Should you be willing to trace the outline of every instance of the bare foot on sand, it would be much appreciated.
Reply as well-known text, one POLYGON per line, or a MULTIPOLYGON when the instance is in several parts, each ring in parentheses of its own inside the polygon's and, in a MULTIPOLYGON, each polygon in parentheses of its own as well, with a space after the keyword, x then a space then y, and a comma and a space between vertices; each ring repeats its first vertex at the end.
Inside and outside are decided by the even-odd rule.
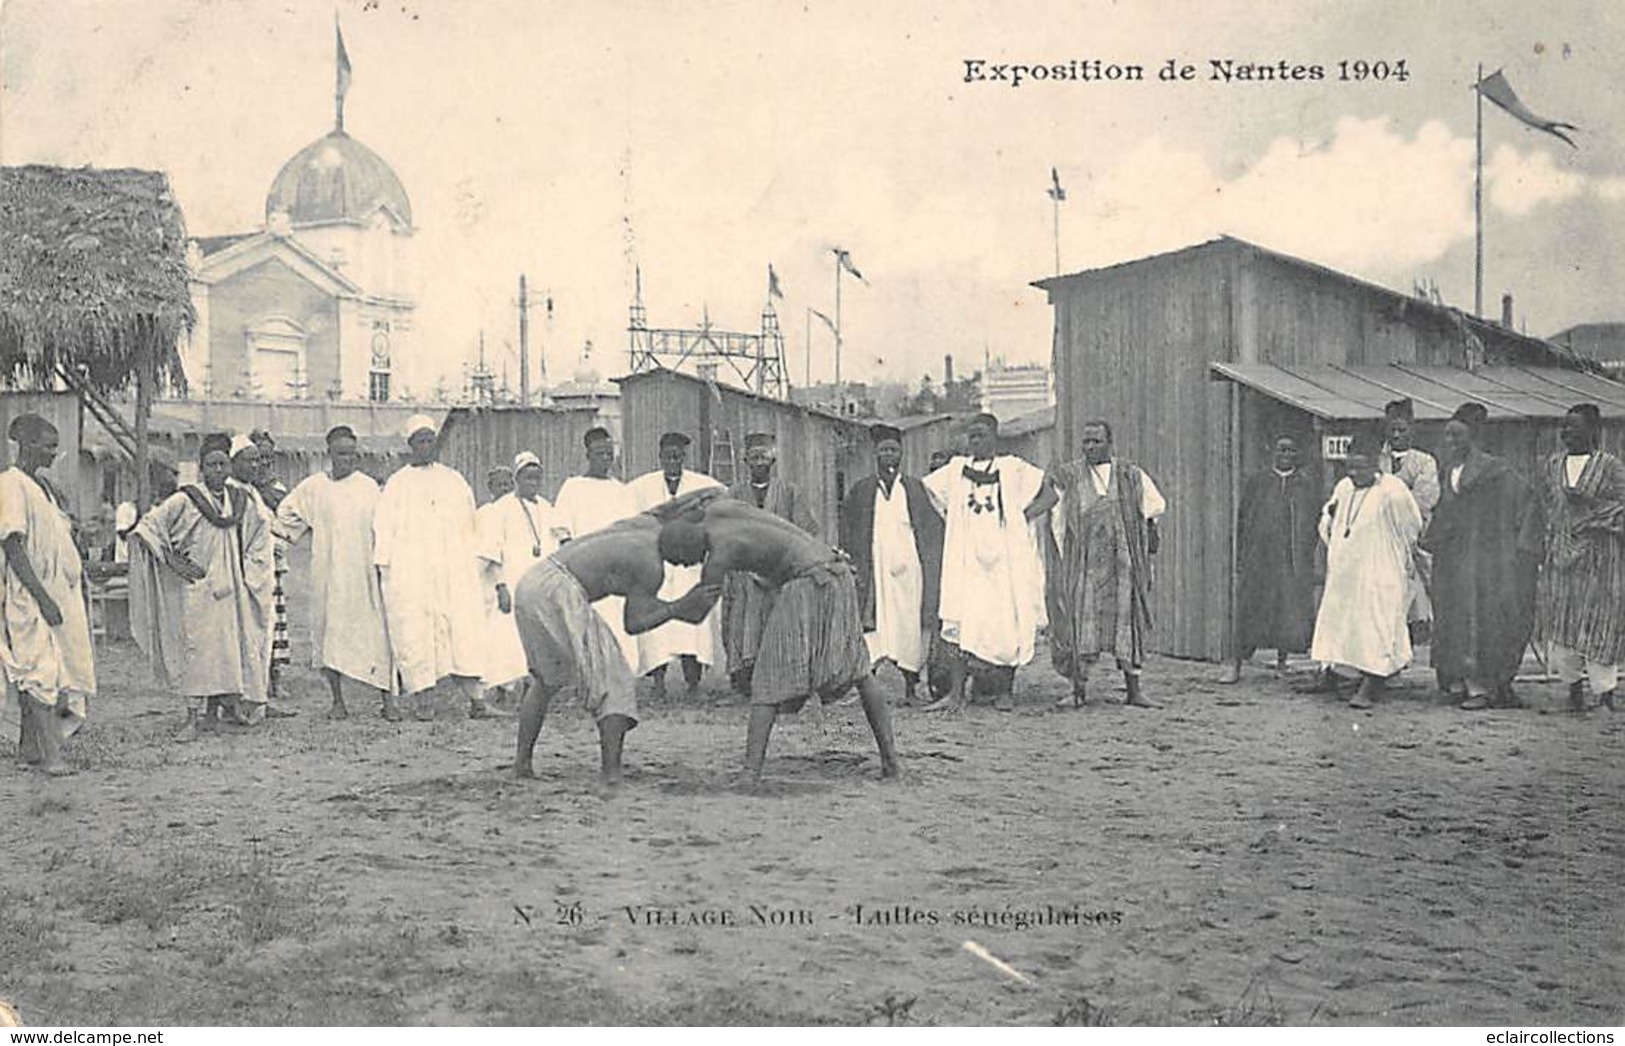
POLYGON ((344 720, 348 718, 349 714, 346 705, 341 701, 335 701, 327 713, 327 718, 331 720, 344 720))
POLYGON ((515 764, 512 769, 512 773, 515 778, 523 780, 534 780, 536 776, 533 765, 529 763, 523 764, 515 764))

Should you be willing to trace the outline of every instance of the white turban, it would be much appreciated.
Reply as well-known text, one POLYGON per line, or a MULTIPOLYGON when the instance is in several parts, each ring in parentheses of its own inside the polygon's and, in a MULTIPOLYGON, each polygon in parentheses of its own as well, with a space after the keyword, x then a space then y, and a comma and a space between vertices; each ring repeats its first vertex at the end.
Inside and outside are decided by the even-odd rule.
POLYGON ((513 469, 516 476, 524 467, 533 465, 539 468, 543 466, 537 454, 530 451, 523 451, 515 456, 513 469))
POLYGON ((258 449, 248 435, 244 434, 238 434, 232 437, 228 455, 234 459, 243 450, 252 448, 258 449))
POLYGON ((434 434, 438 435, 438 427, 434 421, 426 415, 420 414, 413 414, 405 423, 403 435, 409 441, 418 431, 427 430, 434 434))

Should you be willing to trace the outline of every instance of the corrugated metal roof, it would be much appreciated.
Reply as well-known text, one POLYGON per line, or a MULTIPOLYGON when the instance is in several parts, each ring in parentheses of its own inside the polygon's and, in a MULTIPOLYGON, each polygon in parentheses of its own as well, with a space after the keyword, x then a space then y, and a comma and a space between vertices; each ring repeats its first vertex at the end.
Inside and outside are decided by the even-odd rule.
POLYGON ((1488 409, 1490 420, 1560 419, 1574 403, 1590 401, 1600 405, 1605 416, 1625 416, 1625 384, 1587 373, 1555 368, 1495 366, 1469 371, 1458 368, 1414 365, 1352 366, 1325 364, 1291 366, 1217 362, 1210 364, 1213 375, 1241 383, 1276 400, 1329 420, 1380 419, 1385 403, 1400 398, 1411 398, 1418 420, 1443 420, 1465 401, 1481 402, 1488 409))

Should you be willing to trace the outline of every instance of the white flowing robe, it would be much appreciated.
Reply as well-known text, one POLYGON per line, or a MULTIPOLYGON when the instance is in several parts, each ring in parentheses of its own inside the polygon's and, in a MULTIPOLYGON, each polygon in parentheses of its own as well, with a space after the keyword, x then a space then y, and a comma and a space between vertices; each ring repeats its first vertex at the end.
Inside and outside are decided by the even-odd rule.
POLYGON ((901 671, 918 672, 925 662, 926 637, 921 625, 921 608, 924 580, 904 484, 897 478, 888 497, 883 484, 876 482, 874 501, 872 551, 873 589, 875 596, 875 630, 864 635, 872 660, 892 659, 901 671))
POLYGON ((310 533, 312 544, 309 611, 313 668, 331 670, 378 690, 391 690, 394 681, 382 595, 374 562, 374 520, 380 494, 377 482, 358 470, 340 481, 323 471, 302 481, 281 501, 277 514, 279 525, 291 545, 310 533))
POLYGON ((374 563, 382 569, 382 591, 390 641, 405 693, 415 694, 428 690, 446 676, 480 678, 484 667, 486 622, 481 593, 473 494, 460 474, 438 462, 423 466, 408 465, 395 472, 385 484, 374 517, 374 563))
MULTIPOLYGON (((575 476, 567 479, 561 487, 554 504, 554 525, 570 538, 579 538, 637 514, 639 510, 633 495, 627 485, 612 477, 575 476)), ((610 628, 629 666, 635 670, 639 660, 637 639, 624 630, 624 596, 607 596, 592 604, 595 610, 610 628)))
POLYGON ((1321 515, 1320 534, 1327 547, 1327 575, 1316 623, 1310 657, 1323 663, 1345 666, 1378 676, 1391 676, 1408 665, 1413 655, 1407 626, 1407 571, 1423 519, 1410 491, 1400 479, 1380 473, 1371 487, 1361 492, 1347 477, 1339 481, 1321 515))
POLYGON ((504 686, 528 676, 529 668, 513 612, 502 613, 496 599, 496 584, 506 584, 511 600, 523 575, 558 548, 553 533, 553 507, 544 497, 528 503, 513 491, 482 507, 477 513, 481 560, 484 564, 482 588, 489 627, 487 661, 481 679, 487 686, 504 686))
MULTIPOLYGON (((200 512, 182 488, 140 519, 134 531, 159 558, 132 549, 131 614, 136 638, 150 659, 160 684, 176 686, 181 696, 193 698, 235 694, 244 704, 259 705, 267 701, 272 633, 272 598, 274 586, 273 540, 266 515, 252 489, 227 481, 246 494, 248 504, 239 523, 231 527, 217 527, 200 512), (188 584, 161 558, 172 552, 182 553, 206 572, 204 578, 188 584)), ((200 484, 196 486, 222 516, 229 516, 232 506, 224 491, 218 499, 200 484)))
MULTIPOLYGON (((675 621, 668 622, 638 637, 639 661, 636 672, 642 676, 680 655, 691 655, 704 665, 714 665, 718 644, 718 606, 698 625, 675 621)), ((675 494, 669 492, 663 472, 657 470, 638 477, 629 484, 638 511, 647 511, 675 497, 700 490, 723 487, 718 481, 705 474, 684 470, 675 494)), ((699 582, 703 566, 684 567, 666 563, 664 584, 658 594, 660 599, 670 601, 681 597, 699 582)))
POLYGON ((41 584, 62 613, 62 623, 54 627, 46 625, 34 597, 8 565, 0 550, 0 665, 6 685, 0 695, 0 719, 10 718, 10 689, 15 686, 46 706, 68 708, 69 717, 51 716, 51 722, 60 739, 70 736, 86 721, 87 699, 96 689, 91 638, 84 600, 81 559, 73 540, 70 518, 33 478, 15 466, 0 474, 0 541, 15 534, 23 537, 23 548, 41 584))
POLYGON ((983 499, 991 496, 992 486, 975 487, 962 473, 971 459, 959 455, 923 479, 924 486, 945 518, 940 614, 943 638, 993 666, 1024 665, 1033 660, 1037 630, 1047 623, 1042 555, 1037 525, 1027 520, 1023 512, 1042 487, 1044 472, 1017 456, 995 456, 990 467, 1000 475, 994 507, 976 513, 969 507, 973 489, 980 491, 983 499), (1002 519, 996 504, 1002 498, 1002 519))

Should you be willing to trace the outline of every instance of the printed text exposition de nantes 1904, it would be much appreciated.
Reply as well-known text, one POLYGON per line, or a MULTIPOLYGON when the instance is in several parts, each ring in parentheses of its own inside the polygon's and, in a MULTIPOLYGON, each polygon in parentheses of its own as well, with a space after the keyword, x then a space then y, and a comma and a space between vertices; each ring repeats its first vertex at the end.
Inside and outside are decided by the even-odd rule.
POLYGON ((1169 57, 1159 65, 1113 62, 1100 59, 1073 59, 1064 61, 1023 63, 979 58, 963 58, 963 82, 993 84, 1015 87, 1037 83, 1117 83, 1140 82, 1181 83, 1199 81, 1226 83, 1339 82, 1407 82, 1411 75, 1405 59, 1342 58, 1329 62, 1299 62, 1283 59, 1270 62, 1246 61, 1229 58, 1209 58, 1195 63, 1169 57))

